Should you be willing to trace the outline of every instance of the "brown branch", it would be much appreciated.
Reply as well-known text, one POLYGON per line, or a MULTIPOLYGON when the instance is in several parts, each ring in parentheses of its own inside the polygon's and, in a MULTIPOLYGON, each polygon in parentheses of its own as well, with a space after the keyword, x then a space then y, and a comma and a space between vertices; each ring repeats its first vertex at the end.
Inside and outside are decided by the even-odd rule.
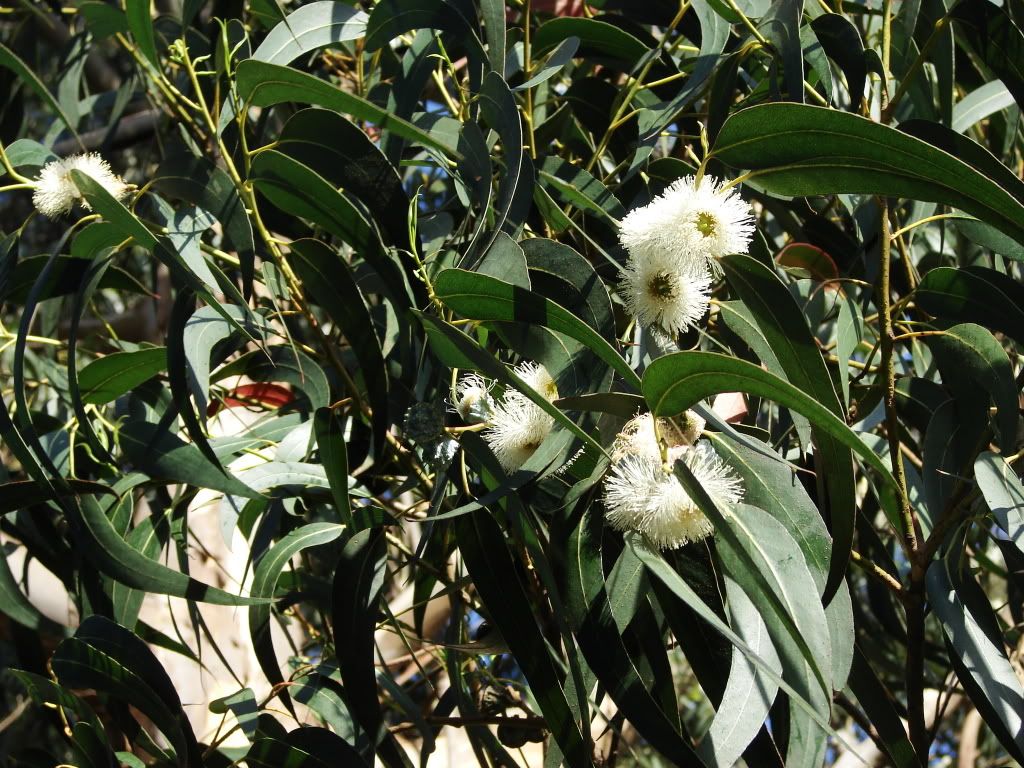
POLYGON ((102 128, 80 134, 80 141, 72 138, 63 140, 54 145, 53 150, 56 155, 63 157, 83 151, 92 151, 100 148, 106 141, 109 149, 117 149, 134 144, 153 135, 161 117, 160 110, 149 109, 132 114, 126 115, 119 120, 112 134, 109 128, 102 128))

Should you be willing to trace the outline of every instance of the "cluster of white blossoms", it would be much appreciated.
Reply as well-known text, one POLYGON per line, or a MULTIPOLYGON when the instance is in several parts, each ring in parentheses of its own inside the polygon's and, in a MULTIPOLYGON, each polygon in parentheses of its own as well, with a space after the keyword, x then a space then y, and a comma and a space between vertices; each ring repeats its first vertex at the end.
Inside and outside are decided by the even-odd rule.
MULTIPOLYGON (((455 409, 464 421, 487 424, 482 435, 505 471, 512 472, 522 466, 533 454, 551 431, 554 421, 552 417, 518 390, 507 389, 501 400, 495 401, 490 392, 495 383, 475 374, 461 378, 456 387, 453 398, 455 409)), ((515 367, 513 372, 533 390, 550 402, 558 398, 558 391, 554 380, 542 366, 531 362, 525 362, 515 367)))
POLYGON ((707 442, 696 442, 704 428, 704 420, 688 411, 678 427, 664 419, 658 419, 656 431, 654 417, 650 414, 641 415, 628 422, 613 443, 611 451, 613 466, 605 480, 604 501, 606 520, 616 530, 640 532, 658 549, 672 549, 704 538, 714 531, 711 523, 688 494, 670 468, 681 458, 706 492, 717 502, 727 506, 737 504, 742 499, 742 486, 707 442), (658 437, 666 444, 667 466, 664 461, 658 437))
POLYGON ((102 187, 115 199, 121 200, 128 194, 130 187, 121 177, 114 173, 108 162, 96 153, 85 153, 49 162, 43 167, 35 184, 33 203, 36 209, 47 217, 52 218, 69 213, 78 202, 87 210, 91 210, 89 204, 71 178, 70 171, 76 170, 88 176, 102 187))
POLYGON ((750 206, 734 190, 726 188, 723 181, 707 176, 698 181, 692 175, 676 181, 647 205, 630 211, 620 222, 619 240, 629 255, 621 274, 625 306, 642 326, 659 328, 673 336, 696 324, 708 309, 713 278, 719 271, 717 259, 728 254, 747 252, 754 229, 750 206))

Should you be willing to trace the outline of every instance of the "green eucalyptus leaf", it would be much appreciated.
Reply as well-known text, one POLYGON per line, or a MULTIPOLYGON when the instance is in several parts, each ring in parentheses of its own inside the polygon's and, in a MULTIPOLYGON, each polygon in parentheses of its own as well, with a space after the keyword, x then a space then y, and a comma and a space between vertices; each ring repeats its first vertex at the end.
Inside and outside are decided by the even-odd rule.
POLYGON ((237 70, 237 83, 239 94, 244 101, 254 106, 267 107, 284 102, 297 102, 317 105, 373 123, 381 129, 438 151, 456 159, 460 156, 455 146, 440 142, 428 133, 417 128, 407 121, 390 114, 376 105, 356 95, 345 91, 326 81, 291 68, 250 59, 240 63, 237 70))
MULTIPOLYGON (((761 728, 778 691, 778 686, 758 673, 756 665, 749 661, 740 648, 732 648, 732 663, 727 685, 710 728, 700 743, 700 751, 709 765, 731 765, 735 763, 761 728)), ((736 583, 727 578, 726 587, 729 603, 730 624, 738 636, 779 676, 783 671, 766 626, 755 606, 736 583)))
POLYGON ((342 42, 355 40, 364 36, 368 18, 367 14, 344 3, 327 0, 321 0, 298 8, 272 29, 252 54, 252 59, 274 64, 287 65, 303 54, 342 42))
POLYGON ((588 732, 576 721, 566 698, 561 675, 555 666, 544 638, 536 622, 517 564, 508 549, 504 535, 488 511, 478 514, 460 516, 454 523, 457 539, 468 571, 490 611, 495 622, 524 672, 533 697, 537 701, 551 731, 569 766, 586 766, 592 764, 588 732))
POLYGON ((262 598, 261 602, 251 605, 248 617, 249 632, 252 639, 254 653, 267 680, 273 685, 283 682, 271 635, 271 607, 268 599, 274 597, 281 574, 294 555, 308 548, 332 542, 342 534, 345 526, 332 523, 310 523, 290 532, 263 555, 256 564, 251 590, 252 598, 262 598))
MULTIPOLYGON (((845 412, 825 363, 798 304, 773 271, 753 258, 736 255, 724 257, 721 261, 729 285, 737 292, 753 315, 764 337, 790 382, 799 382, 801 389, 840 418, 845 417, 845 412)), ((828 603, 839 586, 845 573, 853 542, 855 512, 854 479, 850 450, 840 447, 839 441, 818 431, 815 436, 818 447, 816 459, 820 468, 821 486, 828 501, 833 542, 831 565, 823 599, 828 603)))
POLYGON ((539 53, 558 45, 571 38, 577 38, 579 42, 578 56, 583 57, 601 57, 614 60, 630 65, 644 57, 649 52, 644 43, 626 31, 610 23, 597 19, 564 17, 552 18, 540 26, 534 35, 533 44, 539 53))
POLYGON ((155 68, 159 70, 161 66, 156 44, 156 40, 152 18, 152 0, 125 0, 124 8, 128 27, 139 49, 148 62, 155 68))
POLYGON ((998 624, 986 597, 971 575, 961 575, 956 565, 944 559, 930 567, 925 580, 929 602, 941 624, 949 647, 951 660, 965 690, 1005 749, 1018 761, 1024 761, 1024 690, 1007 657, 998 624))
POLYGON ((556 303, 532 292, 488 276, 459 270, 447 270, 435 277, 434 290, 439 299, 462 316, 478 320, 498 320, 536 323, 568 335, 583 344, 632 385, 638 382, 636 375, 615 349, 589 326, 556 303))
POLYGON ((975 403, 979 384, 989 395, 997 408, 996 422, 1001 445, 1006 452, 1011 453, 1016 443, 1018 419, 1018 392, 1009 360, 1002 347, 984 327, 969 322, 948 328, 942 335, 928 337, 927 341, 943 374, 944 382, 957 398, 966 404, 975 403))
POLYGON ((680 352, 662 357, 654 361, 645 372, 643 382, 644 397, 655 414, 663 416, 678 415, 705 397, 723 392, 739 391, 771 399, 806 416, 815 428, 826 431, 841 444, 857 453, 870 466, 877 471, 885 482, 896 488, 895 481, 885 463, 858 438, 841 419, 802 391, 753 364, 715 353, 699 352, 680 352))
POLYGON ((374 635, 377 625, 377 615, 384 585, 386 560, 385 533, 383 528, 370 528, 358 532, 347 541, 341 553, 334 576, 332 595, 333 625, 338 665, 352 715, 375 743, 382 723, 381 705, 378 698, 374 665, 374 635))
POLYGON ((995 454, 986 451, 979 454, 974 464, 975 477, 986 503, 998 523, 1018 548, 1024 551, 1024 487, 1016 473, 1006 460, 995 454))
POLYGON ((90 404, 106 404, 164 371, 167 366, 167 353, 164 347, 143 348, 133 352, 115 352, 92 361, 79 372, 78 381, 83 402, 90 404))
POLYGON ((768 104, 743 109, 726 120, 713 149, 713 156, 731 166, 749 170, 748 178, 765 189, 781 195, 820 195, 846 193, 878 194, 941 203, 957 207, 989 223, 1016 240, 1024 243, 1024 206, 1019 195, 1024 182, 1009 182, 1007 169, 992 178, 987 175, 998 162, 988 154, 983 170, 973 166, 974 154, 966 161, 911 135, 852 114, 808 105, 768 104))

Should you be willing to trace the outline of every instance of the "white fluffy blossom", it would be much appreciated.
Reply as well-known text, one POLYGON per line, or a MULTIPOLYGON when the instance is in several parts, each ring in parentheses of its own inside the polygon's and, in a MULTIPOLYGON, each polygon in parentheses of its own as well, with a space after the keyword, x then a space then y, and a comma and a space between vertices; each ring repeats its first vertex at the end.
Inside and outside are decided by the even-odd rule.
POLYGON ((654 417, 649 413, 639 415, 627 422, 613 442, 610 454, 612 461, 617 461, 627 456, 637 455, 660 460, 661 454, 657 436, 669 447, 695 444, 705 426, 705 420, 692 411, 688 411, 672 420, 658 418, 656 436, 654 417))
MULTIPOLYGON (((484 431, 483 436, 505 471, 512 472, 522 466, 533 454, 550 432, 554 422, 553 418, 519 391, 509 389, 502 400, 493 406, 488 422, 488 428, 484 431)), ((532 389, 549 401, 558 398, 557 386, 551 376, 543 367, 533 363, 524 363, 514 368, 514 373, 532 389)))
POLYGON ((108 162, 96 153, 85 153, 49 162, 43 167, 35 184, 33 203, 37 210, 48 217, 53 218, 70 212, 77 203, 81 203, 87 210, 91 210, 90 206, 71 178, 70 171, 76 170, 90 177, 101 186, 113 197, 119 200, 125 197, 130 188, 111 168, 108 162))
POLYGON ((491 384, 478 374, 471 374, 460 379, 456 387, 453 399, 455 410, 464 422, 485 422, 489 420, 494 406, 494 401, 490 394, 491 384))
POLYGON ((651 250, 636 256, 631 254, 621 274, 623 297, 627 311, 636 317, 640 325, 658 327, 673 336, 696 324, 708 311, 712 276, 704 259, 682 258, 672 250, 651 250))
POLYGON ((701 261, 709 262, 714 270, 714 260, 729 253, 746 253, 754 230, 751 208, 734 189, 726 189, 723 181, 711 176, 704 176, 698 184, 694 175, 677 180, 647 205, 630 211, 620 224, 619 240, 634 260, 645 261, 655 254, 674 259, 680 264, 701 261))
POLYGON ((532 362, 524 362, 514 368, 513 372, 533 390, 550 402, 558 398, 558 390, 555 381, 544 367, 532 362))
MULTIPOLYGON (((686 491, 673 472, 662 463, 661 458, 643 454, 629 454, 615 462, 604 484, 604 500, 606 519, 613 528, 622 531, 634 531, 643 535, 658 549, 676 548, 704 538, 713 532, 713 526, 686 491)), ((694 446, 678 445, 668 450, 669 465, 681 458, 705 491, 718 503, 729 507, 742 499, 742 485, 705 441, 694 446)))

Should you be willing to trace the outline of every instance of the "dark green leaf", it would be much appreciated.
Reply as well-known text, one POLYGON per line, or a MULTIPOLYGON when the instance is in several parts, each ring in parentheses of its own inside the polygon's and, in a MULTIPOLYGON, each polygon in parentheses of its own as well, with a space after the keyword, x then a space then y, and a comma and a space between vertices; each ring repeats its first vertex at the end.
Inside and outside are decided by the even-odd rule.
POLYGON ((341 520, 347 525, 352 525, 352 514, 349 497, 348 480, 349 472, 347 450, 345 442, 343 424, 333 412, 326 408, 317 409, 314 418, 314 429, 320 461, 327 477, 334 502, 341 520))
POLYGON ((336 112, 313 108, 301 110, 291 117, 282 129, 276 145, 278 151, 305 165, 336 187, 341 188, 364 203, 377 221, 383 240, 409 248, 406 234, 409 199, 402 186, 402 179, 377 147, 362 130, 336 112))
POLYGON ((950 16, 955 20, 957 30, 1013 95, 1019 105, 1024 105, 1024 35, 1003 9, 983 0, 963 0, 956 4, 950 16))
POLYGON ((811 26, 821 46, 827 55, 836 62, 845 75, 850 97, 850 111, 857 111, 863 98, 867 72, 867 68, 864 58, 864 48, 860 34, 855 25, 845 16, 835 13, 824 13, 811 21, 811 26))
POLYGON ((915 299, 924 310, 943 320, 961 323, 966 322, 979 324, 996 331, 1006 333, 1020 343, 1024 343, 1024 312, 1021 302, 1024 297, 1024 288, 1013 278, 993 270, 977 267, 962 269, 941 267, 928 272, 917 288, 915 299))
POLYGON ((751 181, 774 193, 785 195, 821 195, 845 193, 878 194, 941 203, 958 207, 991 224, 1020 242, 1024 242, 1024 207, 1015 195, 964 161, 917 138, 856 115, 808 105, 768 104, 741 110, 726 121, 713 149, 714 156, 733 167, 749 169, 751 181))
POLYGON ((1018 417, 1018 393, 1009 359, 1002 347, 985 327, 969 323, 948 328, 943 335, 927 337, 927 342, 943 374, 944 384, 953 391, 957 398, 967 403, 975 402, 979 384, 989 394, 997 408, 996 422, 1002 447, 1009 454, 1016 444, 1018 417))
POLYGON ((246 60, 239 64, 237 70, 237 84, 240 97, 253 106, 267 107, 284 102, 294 102, 314 104, 372 123, 382 130, 387 130, 397 135, 458 159, 460 155, 454 145, 446 145, 408 122, 389 113, 372 103, 316 77, 290 68, 253 60, 246 60))
POLYGON ((378 699, 374 660, 374 635, 385 574, 386 557, 385 534, 382 528, 360 530, 345 544, 334 575, 332 604, 333 626, 338 665, 345 688, 349 707, 357 721, 375 744, 382 724, 381 706, 378 699))
POLYGON ((126 458, 155 479, 164 479, 219 491, 249 498, 259 498, 258 494, 208 460, 196 446, 185 442, 156 425, 140 421, 134 421, 123 425, 119 433, 119 444, 126 458))
POLYGON ((157 49, 153 23, 151 16, 151 0, 125 0, 125 13, 128 27, 140 51, 150 64, 159 71, 162 68, 157 49))
POLYGON ((253 577, 251 592, 252 598, 264 598, 261 602, 252 604, 249 610, 248 623, 254 653, 267 680, 272 686, 283 682, 271 635, 271 607, 268 600, 275 595, 277 584, 283 570, 293 556, 305 549, 334 541, 343 533, 345 526, 331 523, 310 523, 290 532, 261 557, 256 566, 253 577))
MULTIPOLYGON (((798 382, 801 389, 842 420, 845 413, 827 368, 801 309, 773 271, 753 258, 741 255, 725 256, 721 262, 730 286, 738 293, 754 316, 762 333, 790 382, 798 382)), ((854 477, 850 451, 841 447, 834 437, 817 432, 815 436, 818 447, 816 458, 820 469, 821 485, 829 508, 833 545, 829 575, 824 592, 824 602, 829 603, 845 574, 853 542, 855 515, 854 477)))
POLYGON ((574 718, 563 688, 563 677, 555 667, 543 635, 537 625, 517 564, 508 549, 505 535, 488 512, 461 516, 454 523, 460 550, 476 588, 522 669, 549 728, 569 766, 591 766, 591 750, 588 744, 589 729, 585 732, 574 718))
POLYGON ((501 320, 539 324, 570 336, 583 344, 631 384, 638 384, 638 378, 626 362, 611 345, 591 328, 558 304, 534 293, 487 276, 459 270, 446 270, 435 278, 434 287, 438 298, 460 315, 478 320, 501 320))
POLYGON ((142 349, 132 352, 118 352, 107 355, 91 362, 79 374, 78 381, 83 402, 90 404, 106 404, 165 370, 167 366, 167 353, 164 347, 142 349))
POLYGON ((291 261, 294 270, 315 301, 320 304, 342 332, 352 348, 359 363, 359 371, 365 384, 367 400, 372 408, 375 439, 378 448, 384 443, 384 432, 391 422, 388 418, 388 398, 389 384, 384 359, 366 302, 347 264, 337 251, 316 240, 305 239, 292 242, 293 257, 291 261))
POLYGON ((840 443, 855 452, 880 474, 883 480, 895 487, 895 481, 885 463, 859 439, 841 419, 797 388, 750 363, 714 353, 700 352, 681 352, 662 357, 654 361, 645 372, 643 382, 644 395, 653 412, 662 416, 677 415, 707 396, 724 392, 739 391, 771 399, 806 416, 817 429, 826 431, 840 443))
POLYGON ((533 39, 534 50, 541 52, 574 37, 579 39, 579 48, 578 55, 582 57, 603 57, 613 59, 630 66, 648 53, 647 47, 638 39, 624 30, 612 24, 596 19, 564 17, 552 18, 537 29, 533 39))
POLYGON ((365 35, 368 16, 364 13, 342 2, 323 0, 299 7, 273 28, 263 41, 252 54, 252 59, 275 64, 288 65, 302 54, 344 41, 355 40, 365 35))
POLYGON ((125 541, 113 526, 98 502, 89 496, 84 496, 76 513, 86 549, 86 553, 99 570, 117 581, 136 589, 179 597, 194 601, 222 605, 252 605, 268 601, 261 598, 238 596, 211 586, 144 556, 125 541))
POLYGON ((905 726, 898 713, 897 703, 893 701, 891 695, 879 680, 870 662, 858 646, 854 653, 854 658, 849 681, 850 688, 879 733, 879 738, 894 766, 898 768, 919 768, 920 764, 913 746, 909 740, 905 726))

